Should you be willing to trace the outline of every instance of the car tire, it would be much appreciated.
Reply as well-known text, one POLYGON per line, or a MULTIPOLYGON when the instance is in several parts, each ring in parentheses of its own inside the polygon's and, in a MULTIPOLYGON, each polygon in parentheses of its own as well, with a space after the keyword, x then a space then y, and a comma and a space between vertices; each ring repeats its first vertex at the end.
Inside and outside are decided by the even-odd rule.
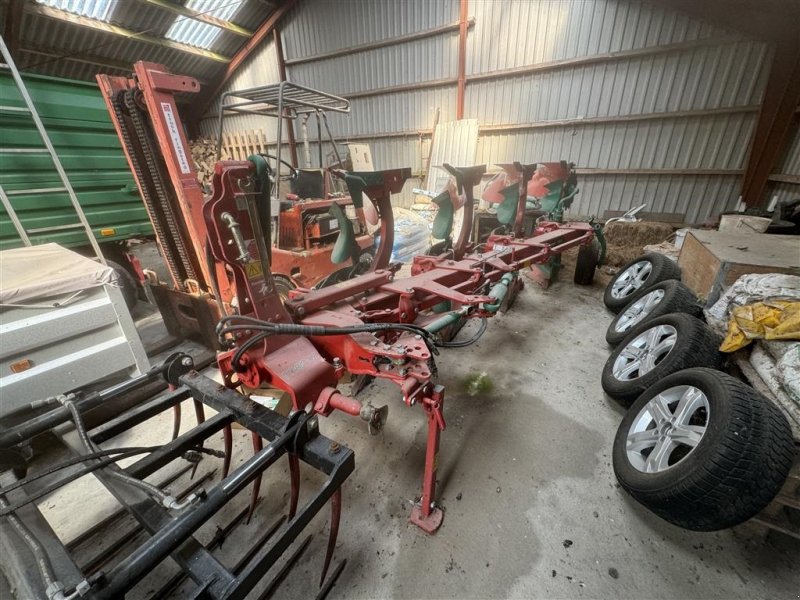
POLYGON ((612 455, 614 472, 622 488, 642 505, 666 521, 683 528, 698 531, 712 531, 735 526, 755 516, 773 500, 787 479, 793 461, 795 449, 790 427, 784 415, 767 399, 750 387, 725 373, 705 368, 694 368, 675 373, 658 382, 639 397, 622 420, 614 441, 612 455))
POLYGON ((703 321, 691 315, 680 313, 673 313, 659 317, 632 329, 629 333, 611 353, 602 371, 601 384, 607 394, 625 405, 629 405, 642 393, 661 379, 676 372, 693 367, 721 368, 723 355, 718 350, 721 339, 703 321))
POLYGON ((578 251, 574 274, 574 283, 580 285, 590 285, 594 282, 595 273, 599 263, 600 255, 600 245, 595 237, 589 244, 581 245, 578 251))
POLYGON ((106 264, 117 272, 119 276, 120 286, 121 292, 126 305, 129 311, 132 311, 138 302, 138 296, 139 284, 135 278, 131 275, 129 271, 119 264, 110 260, 106 260, 106 264))
POLYGON ((633 295, 628 303, 611 322, 606 333, 606 340, 609 345, 615 346, 621 342, 634 327, 666 314, 675 313, 686 313, 699 318, 704 314, 695 294, 687 287, 679 281, 673 279, 660 282, 633 295))
POLYGON ((653 253, 648 253, 637 258, 620 268, 619 272, 609 283, 604 294, 604 304, 612 313, 617 313, 628 304, 635 293, 648 288, 662 281, 673 279, 681 280, 681 268, 672 260, 664 255, 653 253))
POLYGON ((275 285, 275 289, 279 295, 284 304, 288 298, 289 291, 296 289, 296 285, 288 278, 283 276, 277 275, 273 275, 273 280, 275 285))

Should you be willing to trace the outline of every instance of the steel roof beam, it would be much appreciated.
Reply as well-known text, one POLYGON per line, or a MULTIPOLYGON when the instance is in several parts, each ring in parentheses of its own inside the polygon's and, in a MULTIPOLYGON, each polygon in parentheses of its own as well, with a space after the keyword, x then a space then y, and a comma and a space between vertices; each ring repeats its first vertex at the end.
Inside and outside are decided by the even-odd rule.
POLYGON ((42 5, 33 3, 26 3, 24 10, 28 13, 58 20, 113 35, 184 52, 222 63, 232 62, 230 58, 217 53, 159 37, 133 31, 102 21, 42 5))
POLYGON ((152 5, 169 12, 210 25, 217 27, 234 34, 248 38, 252 36, 254 32, 229 21, 219 18, 209 14, 197 11, 180 4, 177 4, 169 0, 138 0, 139 2, 152 5))
POLYGON ((22 52, 44 57, 86 64, 99 67, 123 71, 127 73, 131 71, 131 65, 122 61, 117 61, 107 58, 96 57, 79 53, 67 53, 63 50, 58 50, 50 48, 36 47, 24 45, 20 48, 22 52))

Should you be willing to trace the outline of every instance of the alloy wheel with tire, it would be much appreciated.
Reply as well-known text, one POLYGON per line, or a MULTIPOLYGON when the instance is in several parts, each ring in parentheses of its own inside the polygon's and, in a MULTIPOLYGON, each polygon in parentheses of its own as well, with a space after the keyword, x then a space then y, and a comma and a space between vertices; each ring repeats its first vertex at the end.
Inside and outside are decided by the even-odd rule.
POLYGON ((740 381, 722 372, 705 368, 693 368, 673 373, 647 390, 636 401, 620 423, 614 442, 612 455, 615 474, 622 487, 641 504, 665 520, 686 529, 708 531, 734 526, 756 515, 774 498, 787 478, 793 461, 794 447, 790 426, 781 412, 768 400, 740 381))
POLYGON ((693 367, 721 368, 722 364, 722 355, 719 351, 720 338, 701 320, 691 315, 680 313, 670 313, 634 327, 610 355, 603 369, 601 380, 602 387, 607 394, 624 404, 630 404, 649 387, 664 377, 681 370, 693 367))
POLYGON ((680 266, 668 257, 654 253, 648 253, 637 258, 622 267, 617 274, 609 283, 604 294, 604 305, 613 312, 617 313, 627 305, 634 294, 641 290, 647 289, 660 282, 671 279, 680 280, 681 274, 680 266))
POLYGON ((615 346, 621 342, 633 327, 669 313, 680 312, 698 317, 702 317, 702 308, 693 292, 678 280, 665 280, 647 289, 641 290, 632 296, 628 305, 622 309, 610 324, 606 333, 606 340, 610 345, 615 346))

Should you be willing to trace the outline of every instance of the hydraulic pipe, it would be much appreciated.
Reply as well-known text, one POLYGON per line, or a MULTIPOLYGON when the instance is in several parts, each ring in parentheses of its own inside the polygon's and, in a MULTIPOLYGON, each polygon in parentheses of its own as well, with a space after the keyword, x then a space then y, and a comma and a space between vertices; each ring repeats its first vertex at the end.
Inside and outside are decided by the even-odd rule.
MULTIPOLYGON (((70 409, 63 405, 46 413, 0 433, 0 448, 5 448, 18 444, 61 424, 71 419, 70 409)), ((150 382, 162 375, 167 366, 166 362, 143 374, 101 391, 91 393, 75 402, 76 406, 81 412, 85 412, 121 394, 129 392, 150 382)))

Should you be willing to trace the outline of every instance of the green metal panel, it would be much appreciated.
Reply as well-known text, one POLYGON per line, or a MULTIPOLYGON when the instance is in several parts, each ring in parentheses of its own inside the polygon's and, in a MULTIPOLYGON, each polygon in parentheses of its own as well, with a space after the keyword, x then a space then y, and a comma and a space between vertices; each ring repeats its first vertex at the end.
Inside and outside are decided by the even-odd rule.
MULTIPOLYGON (((24 81, 97 239, 102 242, 152 235, 152 228, 98 87, 91 83, 34 75, 24 75, 24 81)), ((0 110, 0 184, 8 192, 26 189, 63 187, 49 154, 15 154, 5 150, 11 148, 44 148, 30 115, 0 110)), ((67 192, 11 195, 10 200, 26 230, 78 223, 78 219, 73 210, 67 192)), ((83 229, 28 234, 34 244, 53 242, 69 247, 88 245, 83 229)), ((10 73, 4 69, 0 74, 0 105, 24 107, 10 73)), ((0 207, 0 250, 22 246, 21 242, 7 214, 0 207)))

